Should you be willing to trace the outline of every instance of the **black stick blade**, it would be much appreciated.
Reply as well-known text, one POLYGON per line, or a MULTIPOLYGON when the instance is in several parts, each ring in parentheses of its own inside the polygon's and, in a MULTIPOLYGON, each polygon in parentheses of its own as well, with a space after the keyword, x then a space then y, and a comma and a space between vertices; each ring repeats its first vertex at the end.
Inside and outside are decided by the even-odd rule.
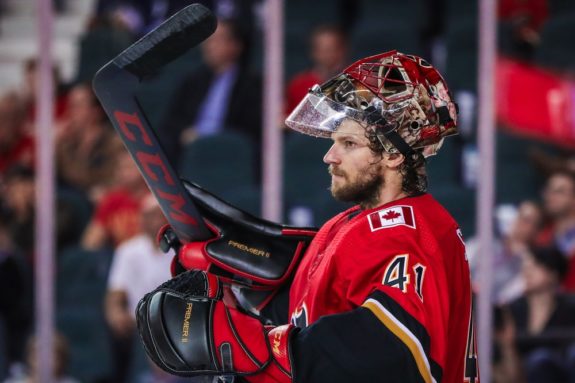
POLYGON ((160 68, 183 54, 206 39, 216 30, 217 21, 211 10, 200 4, 191 4, 181 10, 154 29, 117 56, 113 61, 116 65, 129 71, 140 78, 155 72, 160 68))

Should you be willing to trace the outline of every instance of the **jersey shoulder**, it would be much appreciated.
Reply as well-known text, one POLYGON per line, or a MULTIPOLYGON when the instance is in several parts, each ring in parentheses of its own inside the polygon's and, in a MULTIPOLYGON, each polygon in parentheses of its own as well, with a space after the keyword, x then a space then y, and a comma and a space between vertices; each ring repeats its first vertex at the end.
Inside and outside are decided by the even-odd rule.
POLYGON ((362 265, 360 269, 368 267, 379 268, 398 256, 409 255, 413 261, 422 262, 426 267, 443 268, 446 262, 458 258, 465 259, 465 247, 457 224, 448 212, 430 195, 426 194, 421 196, 402 199, 391 203, 362 213, 354 218, 352 224, 343 237, 338 249, 343 251, 339 261, 348 271, 355 270, 358 264, 362 265))

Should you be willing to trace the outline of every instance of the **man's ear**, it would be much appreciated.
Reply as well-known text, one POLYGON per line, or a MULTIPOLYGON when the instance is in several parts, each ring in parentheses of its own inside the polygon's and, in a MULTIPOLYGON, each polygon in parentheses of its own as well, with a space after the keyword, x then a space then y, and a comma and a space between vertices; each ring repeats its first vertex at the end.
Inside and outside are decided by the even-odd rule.
POLYGON ((384 162, 386 167, 397 170, 402 163, 404 162, 405 158, 406 157, 402 154, 398 153, 391 153, 387 154, 388 153, 384 154, 384 162))

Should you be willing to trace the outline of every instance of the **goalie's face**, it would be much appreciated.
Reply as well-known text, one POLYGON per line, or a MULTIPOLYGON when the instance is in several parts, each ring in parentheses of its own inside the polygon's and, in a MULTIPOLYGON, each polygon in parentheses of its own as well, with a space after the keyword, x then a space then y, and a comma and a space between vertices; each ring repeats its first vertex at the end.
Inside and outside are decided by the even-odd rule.
POLYGON ((381 189, 384 185, 384 179, 381 161, 381 157, 372 152, 369 147, 369 142, 365 134, 365 128, 356 121, 346 118, 332 135, 333 144, 324 157, 324 162, 329 165, 329 171, 332 177, 330 190, 333 196, 340 201, 355 202, 367 206, 377 203, 381 189))

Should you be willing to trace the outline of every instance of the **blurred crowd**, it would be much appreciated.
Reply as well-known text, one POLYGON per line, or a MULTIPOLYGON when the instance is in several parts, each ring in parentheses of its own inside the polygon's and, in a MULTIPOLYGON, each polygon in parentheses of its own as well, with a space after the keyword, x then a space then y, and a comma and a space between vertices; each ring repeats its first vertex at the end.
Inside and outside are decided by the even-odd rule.
MULTIPOLYGON (((165 222, 162 213, 94 95, 89 81, 97 69, 114 55, 191 1, 185 0, 99 0, 80 43, 82 47, 75 80, 64 84, 54 66, 55 104, 56 228, 57 337, 55 344, 55 372, 60 382, 178 382, 177 378, 167 376, 146 361, 135 332, 134 308, 141 296, 170 277, 171 254, 162 254, 155 241, 156 232, 165 222), (92 340, 85 336, 86 325, 96 334, 92 340)), ((494 382, 575 382, 575 210, 575 169, 570 151, 560 150, 564 157, 542 154, 532 155, 532 170, 546 180, 537 186, 540 193, 528 199, 518 197, 497 208, 497 238, 491 249, 494 256, 494 382)), ((176 69, 181 72, 167 93, 154 94, 148 103, 161 109, 152 121, 159 131, 159 139, 177 170, 185 166, 185 150, 205 137, 234 133, 253 143, 256 153, 252 165, 259 185, 262 100, 261 61, 262 1, 215 0, 202 2, 216 12, 220 19, 216 33, 200 46, 199 65, 186 62, 176 69)), ((33 322, 34 290, 35 147, 38 140, 35 129, 36 84, 38 76, 38 60, 32 57, 23 64, 23 85, 0 94, 0 297, 0 382, 35 382, 33 322)), ((285 56, 294 55, 285 86, 285 112, 287 116, 312 85, 324 82, 356 58, 373 52, 358 52, 352 38, 360 28, 362 9, 373 2, 342 0, 330 3, 332 18, 301 32, 309 41, 299 41, 285 56)), ((542 39, 540 31, 550 17, 551 0, 499 0, 499 14, 507 43, 502 52, 519 60, 532 60, 542 39)), ((445 34, 447 0, 424 1, 428 16, 414 31, 423 56, 429 57, 442 70, 442 38, 445 34)), ((482 289, 477 278, 478 246, 472 232, 465 232, 475 291, 482 289)), ((293 215, 286 213, 292 223, 321 225, 322 219, 313 220, 298 205, 293 215)), ((464 131, 462 140, 473 140, 474 131, 464 131)), ((56 1, 58 11, 65 12, 66 1, 56 1)), ((291 3, 296 10, 307 9, 301 1, 291 3)), ((449 166, 465 167, 462 160, 449 166)))
MULTIPOLYGON (((575 231, 575 174, 564 169, 550 174, 542 188, 540 201, 525 200, 519 202, 516 208, 512 208, 500 218, 497 237, 491 249, 493 256, 493 271, 492 276, 495 334, 494 381, 509 382, 569 382, 574 380, 572 375, 575 359, 575 283, 575 243, 572 238, 575 231)), ((474 290, 479 291, 481 287, 478 277, 478 246, 473 238, 466 243, 473 279, 474 290)))

